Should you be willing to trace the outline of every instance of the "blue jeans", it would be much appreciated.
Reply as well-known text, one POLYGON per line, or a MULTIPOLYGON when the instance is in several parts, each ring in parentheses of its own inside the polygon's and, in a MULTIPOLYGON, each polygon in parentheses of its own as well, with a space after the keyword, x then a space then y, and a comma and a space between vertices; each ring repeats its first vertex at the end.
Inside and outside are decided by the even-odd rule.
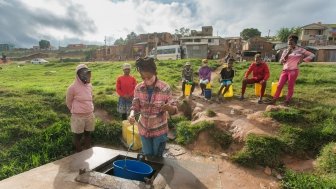
POLYGON ((159 135, 161 136, 146 138, 148 137, 141 136, 142 146, 142 150, 145 156, 153 156, 162 157, 166 144, 167 139, 167 134, 162 134, 164 135, 159 135))

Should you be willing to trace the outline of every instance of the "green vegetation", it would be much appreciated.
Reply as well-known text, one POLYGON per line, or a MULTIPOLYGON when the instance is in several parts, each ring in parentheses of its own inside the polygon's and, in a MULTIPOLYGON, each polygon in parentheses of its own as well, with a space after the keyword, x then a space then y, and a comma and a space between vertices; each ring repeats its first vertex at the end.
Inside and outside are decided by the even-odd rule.
POLYGON ((317 161, 317 167, 319 171, 326 173, 331 173, 336 174, 336 143, 334 142, 327 145, 322 149, 321 154, 318 158, 317 161))
MULTIPOLYGON (((78 63, 51 63, 42 65, 22 64, 14 64, 1 65, 0 104, 0 180, 63 157, 73 153, 69 121, 69 113, 65 104, 65 92, 75 77, 75 68, 78 63)), ((330 171, 335 165, 334 159, 328 158, 334 148, 325 145, 336 141, 336 102, 335 98, 336 70, 336 65, 302 64, 300 70, 300 74, 295 87, 294 104, 287 110, 270 112, 266 114, 282 124, 279 134, 273 137, 269 137, 252 135, 248 136, 244 149, 233 157, 234 161, 247 166, 252 166, 257 164, 277 167, 281 165, 280 158, 281 154, 285 154, 315 157, 319 155, 319 176, 316 172, 301 174, 287 171, 282 184, 284 188, 335 188, 336 176, 330 171)), ((94 136, 95 145, 105 144, 110 145, 119 145, 121 126, 116 110, 117 98, 115 91, 115 83, 117 76, 122 74, 121 66, 125 62, 114 62, 110 63, 88 63, 92 73, 92 82, 94 89, 94 102, 96 108, 106 110, 115 120, 106 124, 101 120, 97 120, 96 129, 94 136)), ((176 126, 177 136, 177 142, 187 144, 193 141, 201 131, 208 130, 213 139, 225 149, 233 141, 230 133, 221 132, 210 122, 203 122, 193 125, 184 117, 173 117, 169 122, 170 127, 176 126)), ((180 70, 186 61, 191 61, 195 74, 195 79, 197 83, 197 71, 202 62, 198 58, 188 60, 166 61, 157 61, 159 78, 170 84, 172 88, 178 90, 180 79, 180 70)), ((235 96, 238 93, 243 75, 248 67, 249 63, 235 63, 234 67, 236 74, 234 80, 235 96)), ((271 76, 267 85, 266 92, 269 96, 272 81, 277 81, 282 67, 276 63, 270 63, 271 76)), ((254 96, 254 85, 249 85, 246 92, 246 97, 254 96)), ((214 69, 220 65, 214 61, 209 61, 210 67, 214 69)), ((219 87, 218 81, 213 81, 213 90, 217 91, 219 87)), ((132 74, 140 81, 139 75, 132 67, 132 74)), ((287 88, 283 88, 286 95, 287 88)))
POLYGON ((229 147, 233 140, 231 133, 227 132, 228 131, 217 129, 219 128, 213 127, 215 128, 210 129, 209 135, 213 138, 216 143, 220 145, 222 149, 227 149, 229 147))
POLYGON ((207 129, 214 128, 214 126, 215 126, 213 122, 202 121, 192 125, 190 121, 183 121, 179 123, 178 123, 176 131, 177 131, 177 136, 176 141, 181 144, 188 144, 195 140, 200 132, 207 129))
POLYGON ((262 136, 258 136, 253 134, 249 134, 246 140, 246 143, 243 150, 234 155, 232 158, 233 161, 243 165, 245 166, 252 167, 256 165, 259 165, 273 167, 278 167, 280 164, 280 158, 279 154, 281 153, 282 145, 281 141, 280 141, 275 137, 262 136))
POLYGON ((216 115, 216 114, 213 110, 209 109, 207 109, 206 112, 206 116, 211 117, 215 117, 216 115))

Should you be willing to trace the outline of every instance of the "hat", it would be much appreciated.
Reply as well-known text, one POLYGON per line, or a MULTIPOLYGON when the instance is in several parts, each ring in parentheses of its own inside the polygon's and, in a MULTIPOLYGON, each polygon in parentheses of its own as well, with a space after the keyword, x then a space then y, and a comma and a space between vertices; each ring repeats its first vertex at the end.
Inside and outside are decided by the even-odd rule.
POLYGON ((190 62, 186 62, 185 64, 186 66, 190 66, 192 64, 190 62))
POLYGON ((123 70, 126 69, 131 69, 131 65, 128 63, 124 63, 123 66, 123 70))
POLYGON ((76 68, 76 73, 80 70, 85 68, 87 71, 87 72, 91 72, 92 71, 88 69, 87 65, 83 64, 79 64, 76 68))
POLYGON ((203 63, 208 63, 208 60, 207 59, 203 59, 202 62, 203 63))

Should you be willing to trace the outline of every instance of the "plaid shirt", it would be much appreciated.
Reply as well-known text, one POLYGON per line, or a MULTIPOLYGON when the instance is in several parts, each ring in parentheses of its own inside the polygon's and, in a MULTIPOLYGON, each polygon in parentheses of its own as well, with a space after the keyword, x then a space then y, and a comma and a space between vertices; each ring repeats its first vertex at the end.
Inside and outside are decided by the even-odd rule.
POLYGON ((168 112, 161 111, 161 107, 165 104, 169 104, 173 106, 177 109, 176 102, 172 98, 172 92, 169 85, 164 82, 157 79, 151 99, 147 99, 149 98, 146 85, 142 82, 137 85, 134 92, 134 97, 131 109, 135 111, 135 113, 140 113, 138 124, 138 128, 140 136, 151 137, 155 137, 159 136, 168 132, 168 123, 167 125, 168 112))
POLYGON ((301 59, 305 62, 310 62, 315 56, 314 54, 308 51, 301 47, 296 46, 292 51, 290 54, 288 51, 288 49, 285 49, 282 54, 280 61, 283 65, 283 70, 297 70, 298 68, 298 64, 301 63, 301 59), (288 57, 285 56, 289 53, 288 57))

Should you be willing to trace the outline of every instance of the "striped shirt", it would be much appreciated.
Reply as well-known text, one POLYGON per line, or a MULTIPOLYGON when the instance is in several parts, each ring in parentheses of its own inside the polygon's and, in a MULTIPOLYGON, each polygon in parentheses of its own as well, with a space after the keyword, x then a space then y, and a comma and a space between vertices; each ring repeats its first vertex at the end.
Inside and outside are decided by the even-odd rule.
POLYGON ((146 85, 142 82, 137 85, 134 92, 134 97, 131 109, 135 111, 135 113, 140 113, 138 124, 138 128, 140 136, 151 137, 155 137, 159 136, 168 132, 168 123, 167 125, 168 112, 161 111, 161 107, 165 104, 169 104, 173 106, 177 110, 176 102, 172 98, 172 92, 170 86, 161 80, 157 79, 154 88, 153 93, 150 99, 149 99, 146 85))
POLYGON ((314 54, 308 51, 301 47, 296 46, 288 56, 287 58, 286 56, 289 51, 288 49, 284 50, 280 59, 280 61, 283 65, 283 70, 297 70, 298 68, 298 64, 302 63, 301 62, 301 58, 304 62, 310 62, 315 56, 314 54))

